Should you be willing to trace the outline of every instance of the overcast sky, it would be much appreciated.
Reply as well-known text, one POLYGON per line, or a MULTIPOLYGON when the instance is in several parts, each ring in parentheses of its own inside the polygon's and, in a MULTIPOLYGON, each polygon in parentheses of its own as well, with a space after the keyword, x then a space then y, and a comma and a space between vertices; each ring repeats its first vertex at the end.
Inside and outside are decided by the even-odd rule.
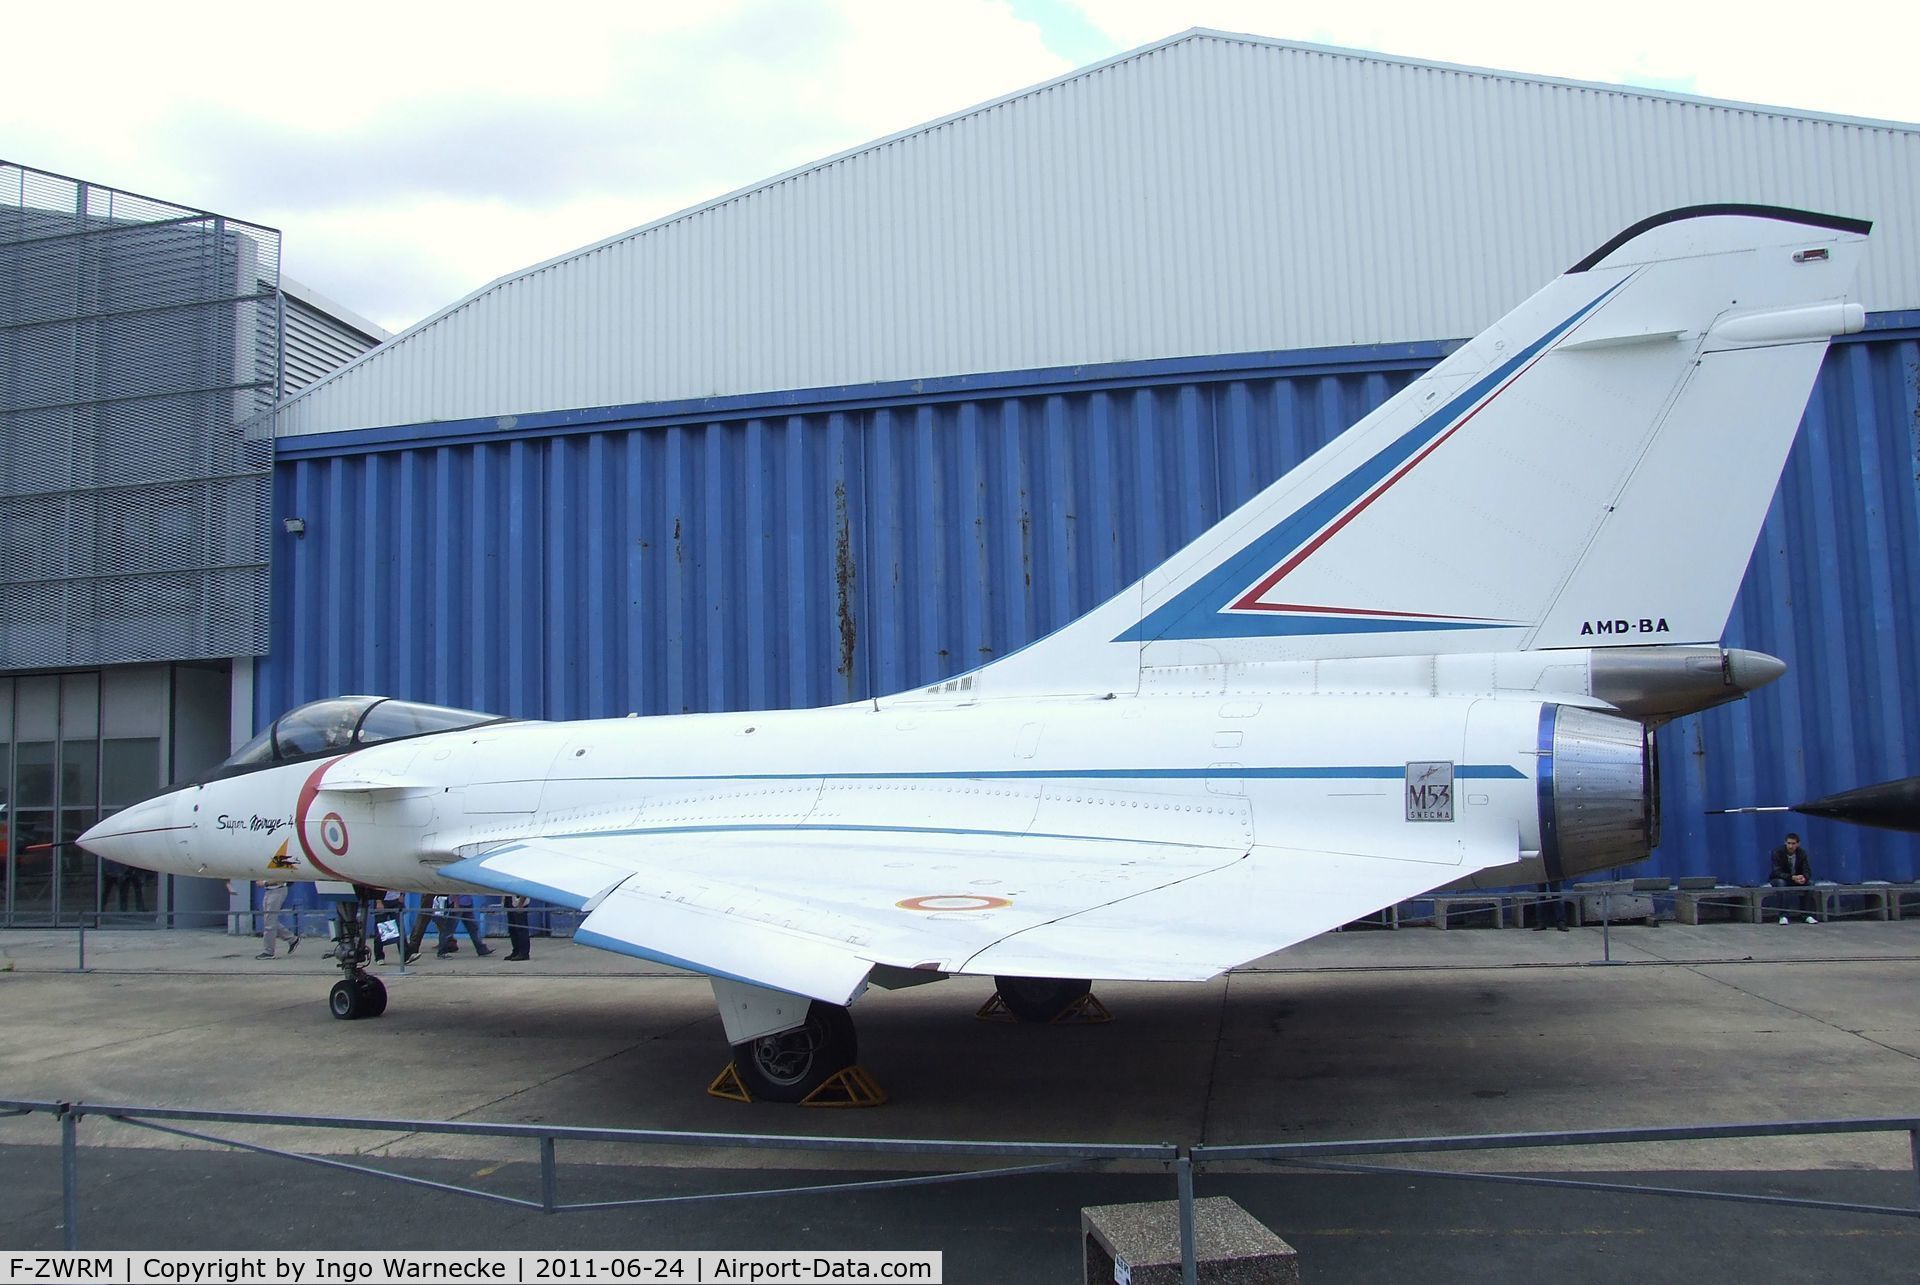
POLYGON ((0 158, 281 228, 284 272, 349 308, 398 331, 503 275, 778 173, 1199 25, 1534 74, 1635 85, 1847 115, 1920 122, 1920 3, 1876 1, 1802 9, 1748 3, 1618 0, 1598 6, 1386 0, 709 0, 693 9, 635 0, 625 4, 355 3, 206 10, 113 0, 86 6, 15 6, 4 20, 11 48, 0 51, 0 158))

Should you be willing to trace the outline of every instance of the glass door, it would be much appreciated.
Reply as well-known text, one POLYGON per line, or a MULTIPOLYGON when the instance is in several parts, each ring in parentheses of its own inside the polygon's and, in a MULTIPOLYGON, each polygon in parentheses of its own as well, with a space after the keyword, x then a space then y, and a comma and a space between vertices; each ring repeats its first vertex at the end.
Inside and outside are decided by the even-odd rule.
POLYGON ((0 678, 0 923, 11 923, 11 881, 13 866, 13 853, 11 804, 14 784, 13 725, 13 684, 10 679, 0 678))
POLYGON ((60 683, 57 676, 24 677, 16 683, 12 798, 9 810, 9 859, 8 863, 9 923, 17 925, 49 925, 54 923, 56 882, 53 843, 56 838, 56 785, 55 760, 60 683))
MULTIPOLYGON (((151 797, 163 789, 162 734, 168 723, 171 696, 168 671, 161 666, 113 668, 100 673, 100 742, 99 815, 103 817, 151 797)), ((102 922, 123 926, 155 923, 162 908, 156 874, 152 871, 105 860, 100 862, 102 922)), ((208 921, 187 919, 171 926, 204 927, 208 921)))
POLYGON ((157 923, 162 907, 155 873, 101 861, 72 842, 105 815, 154 795, 161 787, 171 692, 168 666, 142 666, 47 675, 0 676, 0 923, 22 926, 74 925, 103 915, 105 923, 126 926, 157 923))
MULTIPOLYGON (((101 744, 101 816, 107 815, 153 796, 160 788, 160 739, 156 736, 113 737, 111 725, 101 744)), ((126 924, 152 921, 158 908, 156 872, 103 859, 100 864, 102 922, 126 924)))
POLYGON ((63 925, 90 921, 99 907, 100 860, 73 842, 98 820, 100 742, 99 737, 99 673, 64 674, 61 680, 61 723, 59 731, 59 845, 53 853, 52 871, 55 884, 55 920, 63 925))

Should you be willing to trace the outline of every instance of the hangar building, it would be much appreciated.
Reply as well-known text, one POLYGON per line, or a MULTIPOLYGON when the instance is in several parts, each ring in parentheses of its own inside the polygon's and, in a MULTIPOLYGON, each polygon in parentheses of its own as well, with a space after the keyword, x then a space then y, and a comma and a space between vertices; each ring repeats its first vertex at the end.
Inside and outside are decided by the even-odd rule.
MULTIPOLYGON (((1661 732, 1665 838, 1647 872, 1760 879, 1776 825, 1702 815, 1716 804, 1788 801, 1920 770, 1916 580, 1920 547, 1915 438, 1920 399, 1920 127, 1442 65, 1198 29, 749 187, 498 280, 295 394, 276 411, 269 642, 257 661, 237 652, 230 671, 234 723, 260 727, 284 707, 337 692, 376 692, 536 719, 794 706, 861 698, 936 681, 1021 647, 1115 593, 1585 253, 1646 215, 1682 205, 1756 201, 1876 219, 1860 290, 1869 328, 1833 346, 1725 638, 1785 658, 1790 675, 1747 701, 1678 721, 1661 732)), ((1912 839, 1806 824, 1830 878, 1913 878, 1912 839)))

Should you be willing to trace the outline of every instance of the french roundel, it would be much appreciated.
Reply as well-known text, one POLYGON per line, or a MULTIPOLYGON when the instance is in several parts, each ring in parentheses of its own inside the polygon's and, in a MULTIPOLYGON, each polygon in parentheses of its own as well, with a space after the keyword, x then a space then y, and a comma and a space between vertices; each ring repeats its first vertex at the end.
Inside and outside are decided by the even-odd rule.
POLYGON ((972 894, 920 895, 895 903, 901 909, 931 912, 963 912, 1003 908, 1013 904, 1010 900, 1003 897, 972 894))
POLYGON ((344 855, 348 849, 349 839, 346 824, 338 812, 329 812, 323 817, 320 827, 320 838, 327 849, 336 856, 344 855))

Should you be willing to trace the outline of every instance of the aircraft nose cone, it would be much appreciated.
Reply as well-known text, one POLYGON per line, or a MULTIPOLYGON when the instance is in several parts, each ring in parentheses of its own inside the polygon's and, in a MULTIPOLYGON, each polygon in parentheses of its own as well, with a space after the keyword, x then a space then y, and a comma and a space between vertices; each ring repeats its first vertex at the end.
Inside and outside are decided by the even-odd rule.
POLYGON ((135 804, 103 820, 86 831, 76 841, 80 847, 98 856, 129 865, 158 870, 173 869, 179 865, 180 837, 192 827, 176 823, 174 794, 166 794, 135 804))
POLYGON ((1732 686, 1743 692, 1751 692, 1774 681, 1786 672, 1786 663, 1776 657, 1755 651, 1742 649, 1727 649, 1727 676, 1732 686))

